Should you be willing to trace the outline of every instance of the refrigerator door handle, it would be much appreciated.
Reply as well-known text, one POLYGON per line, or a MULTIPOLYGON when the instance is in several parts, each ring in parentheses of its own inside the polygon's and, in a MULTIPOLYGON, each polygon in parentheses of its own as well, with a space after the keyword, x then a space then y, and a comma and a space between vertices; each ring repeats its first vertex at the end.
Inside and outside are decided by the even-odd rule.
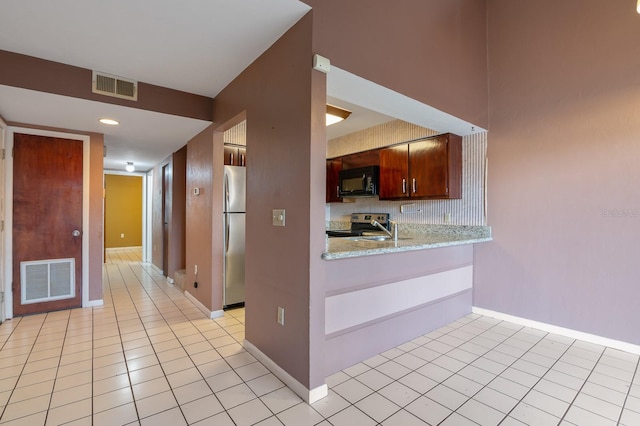
POLYGON ((229 249, 229 236, 230 228, 229 230, 230 225, 229 220, 229 205, 230 207, 229 199, 230 195, 229 190, 229 179, 227 174, 225 171, 224 178, 224 215, 225 237, 225 253, 227 253, 229 249))
POLYGON ((229 195, 230 197, 229 188, 229 181, 228 176, 225 171, 224 178, 224 211, 226 214, 229 210, 229 195))
POLYGON ((229 240, 230 228, 229 213, 225 212, 224 216, 225 228, 225 252, 226 254, 229 250, 229 240))

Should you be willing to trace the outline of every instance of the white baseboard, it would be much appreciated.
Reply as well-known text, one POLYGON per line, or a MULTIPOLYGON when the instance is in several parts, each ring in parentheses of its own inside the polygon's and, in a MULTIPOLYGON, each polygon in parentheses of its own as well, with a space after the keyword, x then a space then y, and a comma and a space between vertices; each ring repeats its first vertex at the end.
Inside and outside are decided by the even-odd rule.
POLYGON ((84 301, 82 307, 85 308, 101 306, 105 305, 104 304, 103 299, 98 299, 94 300, 84 301))
POLYGON ((211 311, 185 289, 184 295, 202 312, 211 319, 222 317, 224 315, 224 311, 222 310, 211 311))
POLYGON ((587 342, 620 350, 631 353, 640 355, 640 345, 633 344, 600 336, 574 330, 549 324, 514 316, 482 308, 473 307, 472 312, 477 314, 502 320, 556 334, 575 339, 582 340, 587 342))
POLYGON ((311 404, 327 396, 328 394, 328 388, 326 384, 313 389, 309 389, 298 381, 278 365, 261 351, 254 345, 245 339, 243 345, 248 352, 250 353, 277 377, 285 383, 288 387, 309 404, 311 404))
POLYGON ((150 265, 153 270, 154 271, 160 275, 163 275, 163 270, 154 264, 152 263, 150 263, 150 265))

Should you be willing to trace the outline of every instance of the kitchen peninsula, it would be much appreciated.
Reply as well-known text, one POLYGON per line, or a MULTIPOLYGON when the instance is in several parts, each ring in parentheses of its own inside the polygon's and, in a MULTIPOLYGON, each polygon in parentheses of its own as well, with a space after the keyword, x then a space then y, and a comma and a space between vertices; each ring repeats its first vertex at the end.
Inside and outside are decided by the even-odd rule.
POLYGON ((397 243, 391 238, 379 241, 368 236, 341 238, 327 238, 325 251, 322 255, 325 267, 325 372, 329 375, 421 336, 472 313, 473 251, 474 244, 491 240, 491 229, 486 226, 424 225, 401 224, 397 243))

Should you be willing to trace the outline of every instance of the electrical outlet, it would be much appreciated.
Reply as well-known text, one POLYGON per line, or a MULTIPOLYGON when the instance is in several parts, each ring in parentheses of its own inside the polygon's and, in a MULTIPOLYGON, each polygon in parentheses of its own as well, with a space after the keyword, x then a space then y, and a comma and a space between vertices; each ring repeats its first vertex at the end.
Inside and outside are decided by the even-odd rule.
POLYGON ((444 223, 446 224, 450 224, 451 222, 451 213, 447 212, 448 213, 444 213, 444 223))
POLYGON ((285 210, 283 209, 275 209, 273 210, 272 211, 272 222, 273 226, 279 226, 284 227, 285 225, 285 210))
POLYGON ((125 238, 125 234, 123 233, 121 233, 120 236, 121 239, 124 239, 125 238))
POLYGON ((283 307, 278 307, 277 310, 277 322, 282 326, 284 326, 285 318, 285 311, 283 307))

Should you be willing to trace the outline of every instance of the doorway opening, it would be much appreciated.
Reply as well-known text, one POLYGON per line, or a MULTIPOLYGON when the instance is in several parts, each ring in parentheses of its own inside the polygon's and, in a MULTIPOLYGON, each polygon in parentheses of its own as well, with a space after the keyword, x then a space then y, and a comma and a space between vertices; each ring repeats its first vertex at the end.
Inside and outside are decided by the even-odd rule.
POLYGON ((134 247, 142 249, 144 245, 144 186, 145 182, 144 175, 118 172, 105 172, 104 181, 105 192, 104 205, 104 242, 105 252, 116 249, 130 248, 134 247))

